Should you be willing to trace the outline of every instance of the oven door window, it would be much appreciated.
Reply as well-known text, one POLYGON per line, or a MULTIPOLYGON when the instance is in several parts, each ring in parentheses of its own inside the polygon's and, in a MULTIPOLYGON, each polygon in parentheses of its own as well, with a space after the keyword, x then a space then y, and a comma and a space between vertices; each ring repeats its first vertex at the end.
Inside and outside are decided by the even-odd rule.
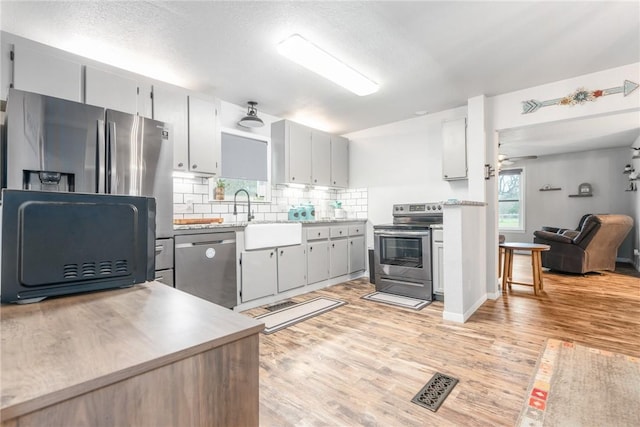
POLYGON ((422 238, 415 237, 380 236, 380 264, 391 265, 414 268, 423 268, 422 238))

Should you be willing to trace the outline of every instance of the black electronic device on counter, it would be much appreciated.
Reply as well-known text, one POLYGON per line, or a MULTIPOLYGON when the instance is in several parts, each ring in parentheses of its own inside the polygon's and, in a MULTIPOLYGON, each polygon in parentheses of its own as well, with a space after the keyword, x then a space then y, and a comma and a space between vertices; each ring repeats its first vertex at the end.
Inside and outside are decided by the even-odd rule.
POLYGON ((29 191, 3 189, 1 214, 0 295, 1 302, 37 302, 46 297, 129 286, 154 279, 155 259, 155 199, 149 197, 96 194, 29 191))

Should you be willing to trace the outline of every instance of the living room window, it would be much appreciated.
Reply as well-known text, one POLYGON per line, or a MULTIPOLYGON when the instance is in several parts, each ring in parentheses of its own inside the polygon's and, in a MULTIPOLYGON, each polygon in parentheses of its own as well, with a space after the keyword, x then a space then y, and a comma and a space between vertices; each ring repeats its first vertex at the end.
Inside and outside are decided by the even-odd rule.
POLYGON ((498 188, 498 210, 499 214, 498 225, 500 230, 509 231, 524 231, 524 185, 523 168, 503 170, 499 172, 498 188))

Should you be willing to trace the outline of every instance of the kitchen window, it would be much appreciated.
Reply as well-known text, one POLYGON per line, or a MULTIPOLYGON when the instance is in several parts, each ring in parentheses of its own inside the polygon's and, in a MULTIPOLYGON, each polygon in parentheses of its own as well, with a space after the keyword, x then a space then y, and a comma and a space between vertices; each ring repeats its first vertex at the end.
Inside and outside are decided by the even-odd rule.
POLYGON ((513 169, 503 170, 499 172, 498 187, 498 217, 499 215, 498 223, 499 229, 503 231, 524 231, 524 182, 523 169, 513 169))
POLYGON ((224 186, 224 201, 232 201, 237 190, 244 189, 248 191, 252 202, 268 202, 270 198, 270 138, 260 135, 233 129, 223 129, 221 133, 221 179, 210 179, 209 187, 210 200, 222 200, 215 197, 215 188, 219 185, 224 186))

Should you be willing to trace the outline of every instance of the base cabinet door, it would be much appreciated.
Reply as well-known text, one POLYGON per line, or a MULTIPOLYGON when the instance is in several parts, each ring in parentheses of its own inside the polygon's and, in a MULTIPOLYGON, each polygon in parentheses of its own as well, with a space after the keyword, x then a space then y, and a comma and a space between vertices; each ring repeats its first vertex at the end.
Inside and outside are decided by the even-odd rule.
POLYGON ((253 251, 243 251, 241 254, 241 301, 245 302, 264 297, 277 294, 278 273, 276 248, 267 250, 253 251))
POLYGON ((278 292, 282 292, 302 286, 306 285, 306 249, 305 245, 278 248, 278 275, 277 279, 278 283, 278 292))
POLYGON ((332 278, 348 274, 348 242, 346 238, 344 239, 338 239, 330 241, 330 278, 332 278))
POLYGON ((358 236, 356 237, 349 237, 349 272, 352 273, 359 271, 365 270, 365 236, 358 236))
POLYGON ((329 279, 329 245, 328 241, 324 241, 320 242, 309 242, 307 248, 307 268, 308 284, 316 283, 325 280, 329 279))

